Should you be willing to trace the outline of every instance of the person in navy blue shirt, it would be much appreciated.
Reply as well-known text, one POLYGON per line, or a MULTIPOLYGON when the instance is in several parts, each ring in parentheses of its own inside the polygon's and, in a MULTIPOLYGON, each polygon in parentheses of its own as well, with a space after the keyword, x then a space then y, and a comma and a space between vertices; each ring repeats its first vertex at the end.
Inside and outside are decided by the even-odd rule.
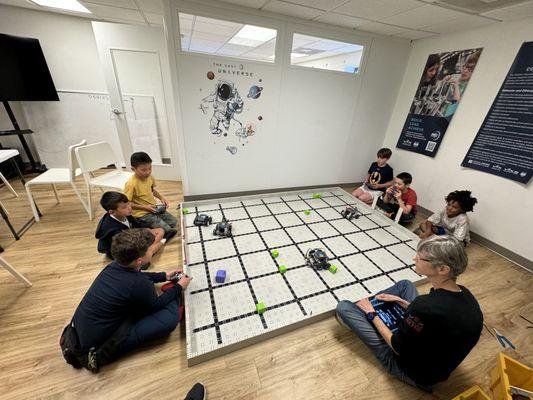
POLYGON ((393 152, 388 148, 381 148, 377 153, 377 160, 371 164, 367 172, 363 185, 355 189, 351 194, 368 205, 372 204, 375 196, 381 196, 385 190, 393 184, 394 175, 393 174, 393 168, 388 163, 388 162, 393 152))
MULTIPOLYGON (((186 289, 191 278, 185 276, 158 296, 154 287, 155 283, 168 281, 172 275, 180 271, 161 272, 157 273, 140 271, 140 266, 151 260, 151 254, 148 250, 154 241, 154 235, 147 229, 128 229, 112 237, 111 252, 115 261, 106 266, 96 278, 78 306, 70 323, 65 329, 71 338, 75 333, 75 345, 70 344, 71 349, 75 346, 76 357, 81 361, 77 367, 84 367, 93 372, 131 350, 148 341, 168 334, 174 330, 180 319, 179 311, 182 291, 186 289)), ((61 345, 67 363, 65 352, 65 346, 61 345)), ((65 331, 60 343, 64 341, 65 331)))

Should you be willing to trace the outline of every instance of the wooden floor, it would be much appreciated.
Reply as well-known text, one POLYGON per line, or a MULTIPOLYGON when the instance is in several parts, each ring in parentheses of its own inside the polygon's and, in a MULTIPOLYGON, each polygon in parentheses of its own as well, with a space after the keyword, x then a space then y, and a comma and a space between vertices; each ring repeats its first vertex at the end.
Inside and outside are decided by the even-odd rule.
MULTIPOLYGON (((94 278, 106 264, 104 257, 96 252, 95 228, 102 211, 94 221, 88 221, 87 215, 71 189, 60 188, 61 204, 56 206, 52 191, 43 187, 36 190, 36 198, 44 216, 17 243, 12 239, 4 224, 0 223, 0 244, 7 250, 1 255, 34 283, 28 290, 4 270, 0 268, 0 399, 182 399, 189 388, 197 381, 205 382, 211 399, 410 399, 448 399, 477 383, 488 392, 489 372, 500 349, 497 341, 484 329, 479 343, 448 381, 437 386, 433 395, 423 393, 388 376, 356 337, 338 325, 334 317, 219 358, 190 368, 186 366, 184 326, 179 326, 167 340, 136 352, 103 369, 96 375, 84 370, 75 370, 63 361, 58 345, 58 337, 94 278)), ((488 326, 495 327, 517 345, 517 352, 509 352, 512 356, 528 364, 533 365, 533 329, 527 329, 527 323, 519 317, 520 312, 532 315, 533 276, 501 257, 473 243, 468 249, 471 264, 459 282, 470 288, 480 302, 488 326)), ((0 191, 0 200, 6 205, 15 224, 20 224, 31 215, 20 182, 12 182, 21 196, 20 200, 13 199, 4 186, 0 191)), ((180 240, 174 239, 154 258, 152 271, 168 270, 180 266, 180 240)), ((181 184, 173 182, 161 182, 161 190, 175 207, 182 198, 181 184)), ((429 290, 427 283, 419 289, 423 294, 429 290)))

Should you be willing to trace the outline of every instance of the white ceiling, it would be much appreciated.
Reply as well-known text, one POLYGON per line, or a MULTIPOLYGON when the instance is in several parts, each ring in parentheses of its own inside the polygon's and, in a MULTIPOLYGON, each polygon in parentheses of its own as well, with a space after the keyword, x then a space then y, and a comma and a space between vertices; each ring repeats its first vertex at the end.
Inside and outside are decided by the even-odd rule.
MULTIPOLYGON (((368 32, 410 39, 418 39, 440 34, 475 28, 504 21, 533 17, 533 0, 218 0, 236 5, 330 24, 368 32)), ((161 0, 79 0, 94 14, 81 16, 99 20, 156 26, 162 24, 163 7, 161 0)), ((39 6, 28 0, 0 0, 0 4, 4 4, 46 11, 61 12, 57 10, 39 6)))

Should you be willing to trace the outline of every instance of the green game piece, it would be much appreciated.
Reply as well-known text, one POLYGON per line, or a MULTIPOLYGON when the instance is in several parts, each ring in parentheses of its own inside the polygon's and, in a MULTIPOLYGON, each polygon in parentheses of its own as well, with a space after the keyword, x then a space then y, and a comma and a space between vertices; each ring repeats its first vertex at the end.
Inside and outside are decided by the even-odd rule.
POLYGON ((182 211, 184 215, 188 214, 189 210, 186 208, 185 207, 182 211))
POLYGON ((271 251, 271 254, 273 258, 277 258, 279 255, 279 251, 275 250, 271 251))
POLYGON ((305 210, 304 213, 306 215, 310 215, 311 211, 309 210, 305 210))
POLYGON ((263 314, 265 312, 266 308, 264 304, 264 303, 261 302, 261 303, 256 304, 256 310, 258 314, 263 314))
POLYGON ((312 195, 313 199, 318 199, 322 198, 322 194, 320 193, 316 194, 314 194, 312 195))
POLYGON ((337 266, 336 266, 332 264, 331 264, 329 268, 329 271, 334 274, 337 272, 337 266))
POLYGON ((281 274, 283 274, 287 271, 287 267, 284 265, 279 265, 278 269, 281 274))

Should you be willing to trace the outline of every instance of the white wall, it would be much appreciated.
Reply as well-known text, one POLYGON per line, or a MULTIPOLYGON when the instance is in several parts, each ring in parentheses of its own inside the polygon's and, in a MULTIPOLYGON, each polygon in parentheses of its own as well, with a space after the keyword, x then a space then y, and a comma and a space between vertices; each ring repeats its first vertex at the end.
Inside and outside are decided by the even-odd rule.
POLYGON ((444 196, 454 189, 470 189, 480 202, 471 215, 472 231, 528 259, 533 259, 533 249, 531 245, 533 236, 533 184, 524 185, 489 174, 461 167, 461 163, 488 111, 513 61, 522 42, 533 40, 533 19, 525 19, 517 22, 504 23, 474 30, 416 41, 413 46, 405 74, 383 145, 393 148, 391 163, 396 171, 407 171, 413 174, 413 188, 417 191, 420 205, 434 211, 444 207, 444 196), (438 153, 434 159, 418 154, 398 149, 394 149, 406 118, 428 54, 477 47, 484 48, 469 85, 448 129, 438 153))
MULTIPOLYGON (((184 190, 186 195, 191 195, 350 182, 362 180, 370 163, 381 145, 403 74, 410 49, 408 41, 357 35, 352 31, 334 28, 319 24, 298 23, 296 18, 279 18, 258 13, 243 16, 229 7, 217 10, 214 4, 206 7, 184 2, 174 2, 179 11, 211 17, 239 21, 278 29, 278 53, 275 64, 237 61, 219 57, 186 53, 177 55, 177 69, 188 186, 184 190), (240 77, 234 79, 246 104, 252 104, 255 109, 244 112, 238 117, 252 122, 259 113, 264 119, 257 123, 257 134, 250 138, 245 146, 238 146, 238 153, 233 156, 225 150, 226 145, 234 145, 234 138, 232 132, 226 137, 216 137, 209 132, 209 119, 199 109, 199 102, 215 84, 205 78, 214 61, 224 64, 242 64, 245 70, 254 71, 254 78, 261 76, 264 90, 256 103, 246 98, 247 89, 254 80, 240 77), (366 46, 360 75, 352 76, 348 74, 290 67, 289 53, 290 35, 292 31, 344 41, 352 41, 366 46)), ((174 24, 175 36, 179 35, 178 27, 174 24)))
MULTIPOLYGON (((57 91, 61 90, 77 92, 82 91, 105 93, 106 88, 98 57, 90 20, 76 17, 0 5, 0 33, 37 38, 40 42, 57 91)), ((99 121, 97 126, 107 129, 98 129, 90 124, 75 124, 77 118, 84 114, 81 107, 88 104, 81 102, 68 104, 61 102, 12 102, 11 104, 22 128, 28 127, 36 132, 32 135, 26 135, 26 139, 36 145, 40 158, 34 151, 34 157, 39 158, 50 167, 67 165, 66 146, 77 142, 80 137, 84 137, 90 142, 101 140, 116 141, 115 137, 109 137, 114 131, 108 129, 109 114, 103 115, 104 121, 99 121)), ((26 158, 17 137, 9 138, 1 137, 0 141, 5 147, 10 146, 17 147, 25 160, 26 158)), ((0 129, 13 129, 4 109, 0 106, 0 129)), ((62 100, 74 98, 71 94, 59 94, 62 100)), ((88 95, 78 95, 79 100, 88 99, 88 95)))

